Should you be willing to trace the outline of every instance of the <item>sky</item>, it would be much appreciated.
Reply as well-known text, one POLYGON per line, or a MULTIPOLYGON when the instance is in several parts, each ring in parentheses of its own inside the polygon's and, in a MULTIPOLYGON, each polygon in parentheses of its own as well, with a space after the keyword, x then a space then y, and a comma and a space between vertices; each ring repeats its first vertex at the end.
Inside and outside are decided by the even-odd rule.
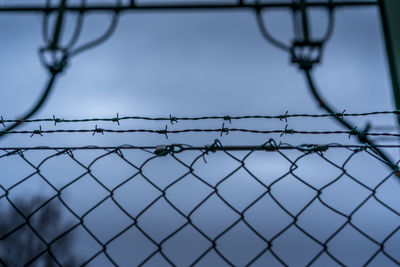
MULTIPOLYGON (((291 65, 289 56, 265 41, 258 30, 254 13, 246 11, 190 12, 135 12, 122 14, 115 32, 107 42, 72 58, 59 78, 49 99, 34 118, 50 118, 54 116, 65 119, 120 116, 167 116, 248 115, 298 113, 323 114, 310 94, 303 76, 296 66, 291 65)), ((322 94, 337 111, 365 112, 395 109, 378 10, 372 6, 336 10, 334 33, 324 49, 322 61, 313 71, 316 83, 322 94)), ((41 35, 42 17, 37 14, 2 14, 0 18, 0 58, 2 98, 0 113, 5 119, 17 118, 31 107, 43 89, 48 74, 39 61, 38 48, 44 45, 41 35)), ((156 134, 83 134, 47 134, 43 136, 13 135, 0 138, 0 147, 36 146, 81 146, 92 145, 115 146, 126 144, 135 145, 154 145, 180 143, 195 145, 211 145, 217 137, 224 145, 260 145, 270 138, 295 145, 306 143, 336 143, 353 144, 358 143, 346 135, 320 136, 239 134, 234 132, 220 137, 219 133, 203 134, 194 133, 164 136, 156 134)), ((141 128, 162 129, 168 124, 168 129, 201 128, 220 128, 223 121, 179 122, 172 125, 166 122, 121 121, 121 125, 100 122, 71 124, 31 123, 18 128, 32 130, 40 126, 44 129, 94 128, 94 126, 117 129, 141 128)), ((291 15, 288 11, 265 11, 264 18, 272 34, 287 44, 293 39, 291 15)), ((288 170, 288 163, 278 156, 257 155, 248 162, 259 175, 278 175, 283 169, 288 170), (265 166, 265 162, 273 162, 274 168, 265 166)), ((93 167, 96 174, 111 184, 116 177, 126 177, 134 171, 122 165, 119 158, 111 156, 93 167)), ((104 191, 96 191, 88 178, 68 193, 69 200, 79 211, 80 205, 92 206, 104 191)), ((108 235, 127 219, 115 214, 114 219, 105 224, 104 218, 117 209, 110 206, 98 211, 88 223, 101 234, 108 235)), ((79 44, 94 38, 105 30, 110 20, 109 14, 87 15, 79 44)), ((371 158, 359 156, 351 168, 359 176, 383 178, 389 171, 371 158)), ((289 128, 304 130, 341 130, 341 126, 331 119, 305 119, 288 119, 289 128)), ((224 155, 215 155, 205 164, 199 164, 201 174, 220 176, 237 165, 224 155)), ((299 172, 316 180, 338 170, 327 166, 316 157, 305 160, 299 172)), ((67 157, 43 166, 45 174, 63 181, 80 173, 75 165, 60 172, 63 165, 69 166, 67 157)), ((284 129, 287 122, 276 120, 248 120, 225 123, 229 127, 261 129, 284 129)), ((176 177, 180 172, 174 159, 156 160, 159 165, 146 169, 149 176, 157 177, 163 173, 169 173, 169 177, 176 177)), ((395 116, 386 115, 351 119, 361 130, 369 120, 374 126, 396 126, 395 116)), ((327 26, 327 13, 321 9, 311 12, 311 27, 314 36, 322 36, 327 26)), ((302 242, 295 233, 280 244, 287 251, 297 251, 288 259, 293 265, 300 264, 303 251, 294 245, 302 242)), ((159 218, 173 218, 160 203, 147 224, 150 231, 157 232, 159 218)), ((300 200, 306 197, 300 186, 289 182, 281 187, 280 195, 292 194, 300 200)), ((208 215, 200 216, 199 220, 207 221, 220 212, 216 201, 211 202, 208 215)), ((389 183, 393 186, 383 193, 399 211, 400 205, 394 198, 396 183, 389 183)), ((351 186, 344 184, 339 186, 332 200, 340 206, 340 194, 346 195, 351 186)), ((121 266, 130 261, 129 252, 117 248, 113 253, 121 259, 121 266)), ((67 40, 75 22, 75 16, 68 16, 63 41, 67 40)), ((245 239, 246 230, 238 230, 229 244, 238 244, 245 239)), ((201 246, 192 232, 182 234, 191 246, 201 246)), ((202 192, 191 179, 183 188, 196 191, 200 196, 202 192)), ((16 165, 10 160, 3 164, 11 178, 16 165)), ((239 178, 231 187, 232 192, 249 184, 239 178)), ((2 0, 1 5, 31 3, 32 1, 2 0)), ((179 244, 170 246, 172 255, 179 261, 179 244)), ((96 154, 82 152, 80 159, 89 162, 96 154)), ((131 194, 128 190, 120 199, 129 207, 131 194)), ((342 152, 332 152, 328 156, 338 161, 343 160, 342 152)), ((233 255, 244 248, 227 245, 227 251, 233 255)), ((20 190, 44 191, 38 183, 20 190)), ((119 247, 126 247, 134 238, 126 235, 119 247)), ((349 264, 360 264, 354 256, 346 255, 349 264)), ((176 193, 177 201, 184 202, 189 196, 176 193)), ((144 189, 136 195, 146 198, 151 192, 144 189)), ((261 212, 253 216, 256 223, 264 220, 261 212)), ((398 159, 398 150, 388 150, 393 159, 398 159)), ((378 221, 371 231, 378 233, 382 228, 378 221)), ((296 208, 296 201, 288 199, 287 206, 296 208)), ((105 259, 99 257, 97 264, 108 266, 105 259)), ((374 221, 374 217, 366 212, 362 218, 374 221)), ((110 1, 88 1, 88 3, 114 3, 110 1)), ((355 240, 350 232, 343 240, 355 240)), ((239 266, 245 258, 238 256, 236 261, 239 266)), ((18 173, 22 176, 29 172, 20 168, 18 173)), ((138 163, 147 156, 137 154, 138 163)), ((144 241, 135 245, 145 249, 144 241)), ((316 208, 312 217, 322 211, 316 208)), ((354 241, 353 248, 363 243, 354 241)), ((371 214, 380 209, 371 207, 371 214)), ((39 155, 35 160, 43 159, 44 155, 39 155)), ((250 237, 249 249, 254 245, 250 237)), ((1 182, 12 184, 12 179, 1 182)), ((392 139, 388 143, 396 144, 396 140, 392 139)), ((151 1, 143 0, 138 4, 151 1)), ((90 245, 84 245, 90 251, 90 245)))

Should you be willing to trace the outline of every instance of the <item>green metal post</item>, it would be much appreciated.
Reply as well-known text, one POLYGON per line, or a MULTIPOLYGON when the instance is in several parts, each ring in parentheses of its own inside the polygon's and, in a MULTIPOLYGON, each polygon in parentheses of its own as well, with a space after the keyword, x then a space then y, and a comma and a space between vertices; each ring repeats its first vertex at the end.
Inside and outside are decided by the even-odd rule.
MULTIPOLYGON (((400 110, 400 0, 379 0, 379 4, 382 21, 382 25, 385 39, 387 53, 388 63, 390 71, 393 91, 397 111, 400 110)), ((398 116, 398 121, 400 126, 400 116, 398 116)))

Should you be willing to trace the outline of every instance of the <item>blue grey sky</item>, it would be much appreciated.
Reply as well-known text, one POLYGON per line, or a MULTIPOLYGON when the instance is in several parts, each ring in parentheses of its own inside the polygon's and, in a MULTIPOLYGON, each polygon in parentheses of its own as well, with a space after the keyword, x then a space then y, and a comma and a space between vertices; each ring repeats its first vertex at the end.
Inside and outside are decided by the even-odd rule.
MULTIPOLYGON (((125 13, 121 16, 117 29, 107 42, 71 59, 46 104, 34 118, 50 118, 54 115, 64 119, 123 116, 146 116, 267 115, 278 115, 286 113, 323 113, 311 97, 301 72, 291 64, 289 56, 265 41, 258 30, 254 14, 247 11, 223 11, 219 12, 159 12, 125 13)), ((322 61, 313 71, 317 85, 323 95, 338 111, 361 112, 393 110, 394 106, 379 15, 376 7, 340 9, 335 12, 335 26, 333 35, 324 50, 322 61)), ((5 119, 17 118, 32 106, 43 88, 48 74, 39 61, 38 48, 44 45, 41 35, 42 18, 36 14, 0 14, 0 59, 2 98, 0 113, 5 119)), ((96 135, 86 134, 48 134, 43 136, 13 135, 0 139, 0 146, 20 146, 145 145, 184 143, 195 145, 212 144, 217 137, 225 144, 245 144, 260 145, 270 138, 295 145, 303 143, 357 143, 346 135, 335 136, 263 135, 231 133, 220 138, 219 133, 170 135, 167 141, 163 135, 151 134, 112 134, 96 135)), ((105 241, 128 220, 110 202, 101 207, 86 223, 105 241)), ((65 193, 70 205, 82 213, 105 193, 88 177, 65 193)), ((237 266, 243 265, 254 249, 262 247, 255 238, 248 238, 244 227, 226 239, 222 249, 232 256, 237 266)), ((27 124, 18 129, 36 129, 41 125, 43 129, 102 127, 124 129, 135 128, 164 129, 166 122, 122 121, 120 127, 114 123, 51 124, 37 123, 27 124)), ((119 264, 127 266, 133 262, 131 251, 141 251, 144 255, 153 249, 133 230, 117 242, 111 253, 121 260, 119 264), (130 240, 140 240, 134 245, 130 240)), ((288 162, 276 155, 260 155, 250 158, 248 163, 253 172, 266 179, 277 177, 289 168, 288 162)), ((363 258, 353 255, 362 255, 371 248, 350 229, 345 229, 347 234, 337 241, 339 252, 349 265, 359 266, 363 258)), ((277 244, 278 250, 288 252, 287 261, 293 266, 303 265, 302 256, 318 249, 294 232, 277 244)), ((116 179, 132 175, 133 170, 122 164, 118 158, 107 158, 94 165, 93 172, 112 188, 116 179)), ((161 202, 142 223, 152 232, 161 237, 172 225, 179 224, 179 219, 161 202), (165 220, 165 227, 160 227, 159 220, 165 220)), ((267 11, 264 18, 272 34, 287 44, 293 39, 291 14, 283 11, 267 11)), ((284 225, 285 217, 266 198, 259 211, 249 217, 266 233, 284 225), (265 217, 263 207, 272 210, 271 217, 276 218, 268 229, 262 228, 265 217)), ((359 155, 349 167, 356 177, 362 177, 372 185, 377 177, 382 178, 390 172, 370 157, 359 155)), ((301 161, 297 175, 310 177, 315 182, 337 176, 337 170, 316 156, 301 161)), ((244 178, 249 174, 239 173, 229 186, 222 189, 234 204, 242 207, 257 188, 244 178), (243 188, 245 198, 234 198, 238 188, 243 188)), ((307 190, 297 183, 290 181, 278 187, 276 193, 290 210, 297 211, 308 198, 307 190)), ((195 255, 196 248, 207 247, 194 232, 182 232, 182 241, 168 247, 171 256, 183 267, 188 263, 178 255, 195 255)), ((67 157, 57 163, 51 161, 43 166, 43 174, 61 184, 82 172, 67 157)), ((345 212, 364 195, 362 190, 352 191, 354 184, 344 182, 325 197, 345 212)), ((224 155, 209 155, 207 164, 198 162, 199 176, 222 177, 237 165, 224 155)), ((209 231, 216 233, 233 217, 215 198, 204 213, 198 212, 198 225, 204 224, 218 217, 209 231)), ((140 178, 117 197, 135 213, 132 202, 142 204, 154 193, 140 178)), ((186 210, 207 191, 191 179, 170 195, 186 210)), ((103 33, 110 20, 108 14, 86 16, 80 44, 103 33)), ((322 233, 341 218, 331 218, 324 208, 316 205, 305 221, 311 231, 322 233)), ((391 215, 372 216, 367 210, 360 213, 359 221, 368 221, 367 229, 381 238, 384 234, 384 228, 398 224, 398 218, 391 219, 391 215)), ((329 119, 289 119, 288 126, 300 130, 341 130, 341 126, 329 119)), ((162 174, 175 178, 184 171, 170 158, 156 160, 146 171, 147 176, 157 177, 162 174)), ((267 130, 284 129, 286 123, 278 120, 252 120, 248 121, 233 121, 228 127, 242 127, 267 130)), ((322 36, 327 25, 327 13, 317 9, 311 13, 312 32, 316 36, 322 36)), ((197 128, 220 128, 223 121, 181 122, 173 125, 168 124, 169 129, 197 128)), ((362 129, 368 120, 374 125, 395 125, 395 117, 385 115, 351 120, 362 129)), ((381 195, 399 211, 400 204, 396 198, 399 183, 391 182, 381 195)), ((27 175, 30 171, 19 168, 16 175, 13 170, 25 164, 2 160, 10 177, 27 175)), ((88 255, 97 248, 83 233, 80 239, 79 253, 88 255)), ((50 196, 55 192, 42 188, 41 181, 33 182, 15 194, 39 191, 50 196)), ((95 157, 97 152, 77 152, 79 159, 88 162, 95 157)), ((327 157, 338 162, 343 161, 346 153, 330 151, 327 157)), ((65 36, 71 33, 75 21, 73 16, 68 16, 65 36)), ((92 266, 108 266, 107 260, 101 255, 92 266)), ((216 256, 212 254, 204 266, 219 265, 216 256)), ((269 254, 259 264, 277 266, 269 254)), ((32 1, 2 0, 2 4, 32 3, 32 1)), ((185 151, 181 158, 189 162, 195 155, 185 151)), ((147 156, 139 152, 131 157, 141 162, 147 156)), ((323 258, 320 266, 334 266, 332 262, 323 258)), ((369 211, 380 215, 381 208, 372 206, 369 211)), ((149 265, 162 266, 156 257, 149 265)), ((396 159, 399 153, 392 149, 389 154, 396 159)), ((44 159, 44 155, 32 156, 32 160, 44 159)), ((296 158, 296 152, 287 152, 292 157, 296 158)), ((114 1, 89 1, 89 3, 114 1)))

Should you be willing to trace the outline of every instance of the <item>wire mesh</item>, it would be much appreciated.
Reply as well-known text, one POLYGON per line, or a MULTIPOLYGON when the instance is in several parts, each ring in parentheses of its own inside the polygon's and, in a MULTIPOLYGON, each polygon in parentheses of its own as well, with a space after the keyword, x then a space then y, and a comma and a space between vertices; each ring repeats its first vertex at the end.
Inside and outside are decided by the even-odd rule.
POLYGON ((187 266, 191 265, 202 266, 271 266, 337 265, 341 266, 374 264, 382 266, 399 265, 400 207, 397 196, 400 185, 397 176, 384 167, 378 156, 368 146, 350 146, 334 144, 293 146, 286 144, 277 144, 272 140, 260 146, 224 146, 217 140, 213 145, 201 147, 178 145, 147 147, 124 146, 120 147, 32 148, 3 148, 0 163, 2 173, 0 207, 5 215, 0 228, 0 262, 4 265, 26 265, 40 266, 45 262, 50 266, 103 265, 126 266, 187 266), (18 248, 29 248, 25 254, 15 254, 18 248), (27 245, 23 240, 31 240, 27 245))

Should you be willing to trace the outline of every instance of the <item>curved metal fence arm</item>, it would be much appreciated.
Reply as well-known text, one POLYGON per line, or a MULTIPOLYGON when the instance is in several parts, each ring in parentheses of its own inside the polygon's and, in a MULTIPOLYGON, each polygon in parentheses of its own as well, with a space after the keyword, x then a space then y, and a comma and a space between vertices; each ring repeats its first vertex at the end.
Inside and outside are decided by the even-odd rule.
MULTIPOLYGON (((52 72, 49 77, 46 85, 44 90, 43 90, 41 95, 39 99, 36 103, 31 109, 31 110, 21 117, 20 120, 26 120, 33 116, 36 112, 40 110, 40 109, 46 101, 51 92, 54 87, 55 82, 60 72, 52 72)), ((9 131, 21 125, 23 123, 21 122, 16 122, 11 125, 5 128, 4 131, 9 131)), ((0 133, 0 140, 4 135, 4 133, 0 133)))
MULTIPOLYGON (((368 138, 364 133, 368 130, 368 126, 364 131, 358 131, 356 127, 349 122, 345 120, 342 116, 333 116, 337 121, 346 128, 353 132, 353 135, 357 136, 358 140, 362 143, 369 145, 372 150, 378 155, 380 156, 383 161, 393 170, 398 177, 400 177, 400 173, 398 167, 390 158, 386 153, 377 147, 375 143, 368 138)), ((311 68, 302 68, 304 74, 307 82, 308 87, 311 93, 314 98, 318 103, 320 107, 324 109, 328 112, 332 114, 339 114, 323 99, 318 90, 315 84, 314 79, 311 73, 311 68)))
MULTIPOLYGON (((39 52, 40 59, 42 63, 48 70, 50 74, 47 83, 38 100, 31 109, 14 123, 3 130, 5 131, 9 131, 21 125, 26 120, 32 117, 43 105, 45 103, 54 87, 55 82, 58 76, 63 70, 66 65, 69 58, 77 54, 100 44, 107 40, 115 30, 118 23, 119 12, 115 11, 111 22, 105 33, 98 38, 77 48, 73 51, 72 48, 76 43, 79 37, 83 25, 83 15, 81 12, 78 16, 78 20, 72 37, 66 48, 60 45, 60 41, 65 20, 65 12, 67 8, 67 0, 61 0, 58 10, 58 14, 51 41, 48 35, 48 13, 44 14, 43 28, 42 30, 44 39, 46 46, 40 49, 39 52), (46 60, 46 53, 50 53, 49 55, 52 59, 50 63, 46 60)), ((81 6, 84 7, 86 3, 86 0, 81 0, 81 6)), ((116 0, 117 7, 121 6, 121 0, 116 0)), ((4 135, 4 133, 0 133, 0 140, 4 135)), ((45 3, 49 6, 49 0, 45 3)))

